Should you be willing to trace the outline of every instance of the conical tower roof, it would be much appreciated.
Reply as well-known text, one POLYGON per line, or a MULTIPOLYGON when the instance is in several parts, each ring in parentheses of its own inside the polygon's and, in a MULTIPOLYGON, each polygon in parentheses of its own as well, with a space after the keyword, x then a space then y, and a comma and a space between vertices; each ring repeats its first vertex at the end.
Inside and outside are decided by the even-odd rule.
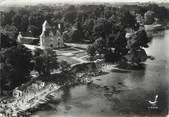
POLYGON ((48 20, 45 20, 42 26, 43 30, 46 31, 47 29, 51 29, 52 28, 48 22, 46 21, 48 20))

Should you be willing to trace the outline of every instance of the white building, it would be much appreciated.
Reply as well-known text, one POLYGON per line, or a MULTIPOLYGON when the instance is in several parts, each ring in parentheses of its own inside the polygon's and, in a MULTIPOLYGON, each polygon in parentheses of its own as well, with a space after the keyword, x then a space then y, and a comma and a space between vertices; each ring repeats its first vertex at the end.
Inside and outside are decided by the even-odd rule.
POLYGON ((19 32, 19 33, 17 37, 17 41, 18 43, 27 44, 34 44, 38 43, 38 40, 40 39, 33 37, 33 36, 31 32, 23 33, 19 32))

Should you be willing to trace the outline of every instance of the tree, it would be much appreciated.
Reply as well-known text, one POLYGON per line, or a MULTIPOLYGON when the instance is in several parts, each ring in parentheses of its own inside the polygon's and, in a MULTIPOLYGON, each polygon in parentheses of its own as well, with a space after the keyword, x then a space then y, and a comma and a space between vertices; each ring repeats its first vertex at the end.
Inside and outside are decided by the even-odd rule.
POLYGON ((134 27, 135 23, 136 25, 136 20, 135 16, 130 13, 129 11, 124 11, 126 12, 122 12, 121 20, 121 24, 126 27, 126 26, 129 27, 134 27))
POLYGON ((88 31, 92 31, 93 29, 94 24, 94 20, 92 19, 86 19, 83 24, 83 28, 88 31))
POLYGON ((6 26, 5 24, 4 30, 6 34, 6 36, 7 34, 10 39, 15 39, 17 34, 17 28, 13 25, 11 25, 7 24, 6 26))
POLYGON ((83 35, 82 31, 77 29, 78 28, 73 27, 70 32, 69 35, 70 33, 71 42, 75 42, 76 43, 84 41, 83 40, 83 35))
POLYGON ((89 45, 87 49, 87 53, 92 57, 94 57, 96 54, 96 49, 93 45, 89 45))
POLYGON ((154 12, 149 10, 150 11, 148 11, 144 14, 144 18, 145 22, 144 20, 145 24, 149 25, 154 23, 155 19, 154 21, 155 16, 153 15, 155 15, 154 12))
POLYGON ((98 36, 96 37, 105 37, 106 29, 105 23, 106 25, 106 19, 104 18, 98 18, 96 21, 95 25, 93 26, 93 30, 95 34, 96 35, 98 36))
POLYGON ((100 54, 104 54, 106 48, 105 45, 105 40, 101 37, 97 39, 96 39, 94 43, 93 44, 93 45, 96 50, 96 52, 98 52, 100 54))
POLYGON ((0 97, 2 94, 2 81, 3 75, 2 77, 2 72, 4 65, 3 63, 0 63, 0 73, 1 71, 0 78, 0 97))
POLYGON ((138 30, 136 34, 137 35, 132 38, 135 38, 136 42, 137 43, 133 44, 134 46, 139 47, 145 47, 145 48, 149 46, 147 45, 150 41, 151 43, 151 37, 148 37, 147 34, 145 30, 138 30))
POLYGON ((69 33, 71 32, 65 31, 62 33, 64 42, 71 42, 70 34, 69 33))
POLYGON ((123 30, 119 30, 116 34, 115 32, 115 36, 113 42, 114 43, 113 46, 115 49, 115 53, 121 56, 122 54, 123 56, 126 52, 126 49, 127 41, 125 37, 125 34, 123 30))
POLYGON ((25 47, 21 45, 17 45, 17 46, 10 47, 5 49, 2 49, 0 52, 0 56, 1 62, 0 60, 1 66, 1 73, 2 85, 2 89, 8 89, 10 90, 23 83, 27 81, 30 76, 30 72, 33 68, 33 65, 31 61, 32 57, 32 55, 30 51, 25 47), (10 85, 6 85, 9 84, 10 82, 10 85))
POLYGON ((93 60, 95 55, 96 55, 96 49, 93 45, 89 45, 87 49, 87 52, 90 58, 88 59, 93 60))
POLYGON ((49 49, 42 50, 40 49, 36 49, 34 52, 33 58, 34 64, 34 69, 39 72, 39 73, 41 76, 44 75, 50 75, 51 72, 59 67, 58 65, 57 56, 55 52, 49 49))
POLYGON ((166 7, 157 5, 158 4, 149 4, 147 7, 147 8, 149 11, 153 11, 156 18, 158 18, 160 23, 162 23, 162 24, 166 22, 164 21, 168 21, 169 15, 169 11, 166 7))
POLYGON ((72 5, 68 7, 64 12, 64 21, 68 22, 69 23, 73 24, 76 18, 78 12, 76 7, 72 5))
POLYGON ((67 73, 71 68, 70 64, 67 64, 69 63, 65 61, 61 61, 59 64, 59 68, 63 73, 67 73))
POLYGON ((39 36, 41 32, 41 28, 39 28, 33 25, 29 25, 27 29, 27 32, 32 32, 33 36, 37 37, 38 36, 39 36))
POLYGON ((2 20, 1 25, 4 26, 7 24, 11 25, 12 23, 12 19, 15 15, 16 13, 12 10, 8 11, 10 12, 3 13, 5 14, 0 16, 2 16, 2 20))
POLYGON ((129 63, 133 64, 138 65, 142 62, 144 62, 148 58, 145 50, 141 48, 144 47, 148 47, 147 43, 148 44, 151 40, 152 39, 149 39, 144 29, 141 29, 137 31, 131 38, 127 40, 128 42, 127 41, 128 52, 125 56, 126 59, 128 63, 129 63))
POLYGON ((22 16, 18 14, 17 14, 12 18, 12 22, 14 26, 16 26, 19 31, 22 31, 22 26, 20 25, 22 16))
POLYGON ((29 24, 28 19, 28 15, 24 14, 23 14, 21 18, 21 22, 20 23, 22 24, 19 24, 23 27, 21 27, 21 31, 26 32, 27 28, 29 24))
POLYGON ((126 58, 128 64, 129 63, 134 64, 134 65, 138 65, 142 62, 146 61, 147 59, 148 58, 146 53, 144 49, 140 48, 136 48, 138 49, 131 49, 129 50, 127 55, 123 56, 126 58))
POLYGON ((13 46, 16 46, 17 45, 16 40, 10 39, 7 34, 6 36, 4 33, 1 33, 0 44, 0 48, 5 48, 13 46))

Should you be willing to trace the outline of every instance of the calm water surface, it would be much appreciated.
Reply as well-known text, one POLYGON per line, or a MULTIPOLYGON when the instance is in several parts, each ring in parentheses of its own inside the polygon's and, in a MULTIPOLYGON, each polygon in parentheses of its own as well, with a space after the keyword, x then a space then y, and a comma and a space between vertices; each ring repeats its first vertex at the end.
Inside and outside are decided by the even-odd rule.
POLYGON ((42 110, 35 113, 31 116, 50 117, 54 117, 58 116, 62 117, 66 116, 71 117, 69 116, 76 117, 74 116, 81 117, 96 117, 94 116, 109 117, 119 115, 155 115, 166 115, 168 111, 168 96, 169 92, 168 88, 169 80, 169 30, 167 30, 162 34, 154 37, 152 42, 150 43, 150 47, 146 50, 147 54, 155 57, 155 61, 147 60, 145 63, 145 69, 139 70, 132 70, 128 72, 124 73, 112 72, 108 74, 94 78, 94 83, 98 85, 87 86, 85 85, 75 87, 70 89, 65 89, 61 96, 61 100, 60 104, 52 102, 47 105, 53 108, 49 110, 42 110), (158 101, 155 108, 150 108, 153 106, 148 103, 149 100, 153 101, 156 95, 158 95, 158 101))

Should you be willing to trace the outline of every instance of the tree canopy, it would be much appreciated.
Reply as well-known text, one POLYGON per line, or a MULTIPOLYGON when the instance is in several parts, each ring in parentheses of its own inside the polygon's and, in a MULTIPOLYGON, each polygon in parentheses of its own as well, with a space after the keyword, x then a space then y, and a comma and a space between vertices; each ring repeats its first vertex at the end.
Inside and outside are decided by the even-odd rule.
POLYGON ((3 88, 7 89, 11 89, 27 81, 28 81, 30 75, 30 71, 33 69, 33 65, 31 61, 32 55, 30 51, 25 47, 21 45, 16 45, 18 46, 14 46, 7 48, 2 49, 0 53, 1 63, 1 76, 3 88), (9 84, 11 85, 6 85, 9 84))
POLYGON ((54 70, 56 70, 59 66, 59 64, 57 60, 57 56, 55 52, 49 49, 41 50, 42 49, 37 49, 34 51, 33 58, 34 66, 34 70, 38 71, 39 73, 39 75, 50 75, 50 73, 54 70))

